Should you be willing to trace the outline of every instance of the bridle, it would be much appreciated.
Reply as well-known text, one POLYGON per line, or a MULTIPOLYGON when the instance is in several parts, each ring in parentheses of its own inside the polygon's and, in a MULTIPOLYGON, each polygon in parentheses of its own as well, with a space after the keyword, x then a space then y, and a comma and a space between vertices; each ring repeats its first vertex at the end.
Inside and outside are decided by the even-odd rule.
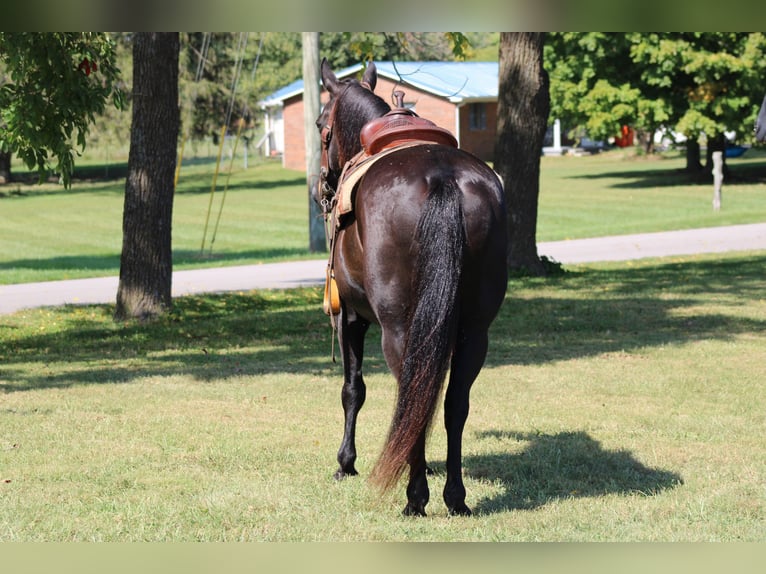
MULTIPOLYGON (((330 164, 330 156, 329 152, 332 141, 334 125, 339 101, 353 84, 348 83, 338 95, 333 97, 331 101, 332 107, 329 112, 327 121, 320 129, 321 146, 320 167, 320 195, 319 202, 325 214, 329 214, 334 204, 333 199, 335 197, 339 181, 339 175, 331 173, 330 164)), ((366 82, 363 81, 358 84, 372 93, 371 86, 366 82)))
POLYGON ((337 107, 337 97, 332 100, 332 107, 327 121, 320 131, 321 145, 320 168, 320 196, 319 201, 325 214, 327 214, 331 208, 332 199, 335 195, 337 188, 337 177, 333 178, 335 180, 330 182, 329 149, 331 144, 333 133, 333 125, 335 118, 337 107))

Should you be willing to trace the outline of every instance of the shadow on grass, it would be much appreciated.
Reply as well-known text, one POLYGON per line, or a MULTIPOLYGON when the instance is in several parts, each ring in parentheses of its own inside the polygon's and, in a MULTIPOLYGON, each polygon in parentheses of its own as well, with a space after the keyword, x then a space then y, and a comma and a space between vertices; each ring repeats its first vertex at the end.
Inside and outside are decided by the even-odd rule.
MULTIPOLYGON (((259 292, 182 297, 177 299, 171 313, 151 323, 135 321, 116 323, 111 320, 113 305, 66 306, 55 310, 56 318, 51 321, 67 325, 63 330, 0 340, 0 386, 7 392, 46 388, 63 388, 75 385, 128 383, 140 377, 187 375, 201 381, 274 372, 295 372, 314 373, 329 369, 340 370, 330 359, 331 333, 328 320, 321 310, 320 288, 292 290, 288 292, 259 292), (14 364, 39 365, 39 368, 14 368, 14 364)), ((0 331, 7 327, 0 316, 0 331)), ((45 314, 46 309, 33 312, 45 314)))
MULTIPOLYGON (((277 189, 302 185, 306 185, 306 177, 295 177, 271 180, 260 180, 256 182, 250 181, 235 181, 225 185, 225 175, 220 175, 216 187, 216 193, 223 193, 224 189, 229 191, 244 190, 261 191, 277 189)), ((203 176, 194 175, 192 182, 185 182, 179 178, 179 185, 176 192, 177 195, 192 194, 210 194, 212 183, 212 174, 209 179, 203 176)))
MULTIPOLYGON (((186 375, 201 381, 276 372, 341 374, 341 369, 330 361, 332 335, 327 317, 321 311, 321 288, 193 296, 177 298, 172 312, 153 323, 113 323, 111 305, 75 306, 29 312, 40 315, 27 320, 36 327, 27 329, 0 318, 0 385, 5 392, 88 384, 126 383, 141 377, 186 375)), ((512 280, 506 301, 491 329, 487 366, 542 363, 704 339, 727 340, 744 333, 766 333, 766 322, 738 310, 763 297, 763 271, 766 255, 660 264, 577 272, 553 279, 512 280), (712 301, 716 302, 714 309, 705 306, 712 301), (534 296, 539 285, 542 295, 534 296)), ((365 372, 387 372, 380 348, 378 328, 367 337, 365 372)))
POLYGON ((555 434, 529 433, 510 431, 491 430, 479 433, 479 439, 492 438, 504 441, 526 442, 524 449, 516 453, 500 452, 494 454, 465 457, 463 461, 466 476, 501 484, 503 490, 496 496, 480 500, 474 509, 477 514, 487 514, 509 510, 537 508, 557 499, 563 499, 632 493, 651 495, 683 484, 682 477, 676 473, 646 466, 634 458, 630 451, 605 449, 585 432, 564 432, 555 434))
POLYGON ((120 264, 120 254, 114 254, 93 255, 81 256, 79 255, 54 257, 43 259, 19 259, 2 262, 0 262, 0 270, 13 270, 20 269, 44 271, 55 270, 60 270, 64 272, 75 270, 87 270, 101 273, 110 270, 114 271, 115 276, 118 273, 120 264))
MULTIPOLYGON (((712 170, 704 168, 697 172, 688 172, 682 169, 667 168, 641 169, 619 171, 597 172, 573 176, 572 179, 584 179, 588 180, 603 179, 610 179, 623 180, 608 187, 616 189, 652 189, 679 186, 713 184, 712 170)), ((727 164, 729 171, 725 177, 724 186, 730 186, 752 184, 758 184, 766 182, 766 161, 760 162, 751 162, 739 164, 730 160, 727 164)))
POLYGON ((243 261, 271 262, 286 259, 310 256, 314 258, 323 258, 323 254, 318 255, 310 253, 308 248, 292 248, 288 247, 228 252, 217 252, 209 253, 209 245, 203 254, 198 250, 174 250, 173 260, 175 266, 214 262, 219 263, 231 263, 236 264, 243 261))
MULTIPOLYGON (((203 265, 208 266, 212 262, 223 265, 232 265, 256 262, 271 262, 287 259, 293 259, 310 256, 317 257, 316 253, 311 255, 307 248, 284 248, 258 249, 228 252, 219 252, 200 254, 200 250, 175 250, 173 254, 173 262, 177 271, 183 266, 193 267, 203 265)), ((120 253, 112 254, 63 256, 44 259, 18 259, 4 262, 0 262, 0 271, 20 269, 44 271, 59 271, 61 275, 71 271, 83 272, 88 271, 101 273, 111 271, 114 276, 118 275, 120 264, 120 253)))
POLYGON ((490 351, 485 365, 534 364, 613 352, 706 339, 728 340, 743 333, 766 332, 766 321, 741 314, 726 314, 702 309, 713 301, 735 308, 746 306, 749 300, 761 300, 764 291, 763 269, 766 264, 766 255, 747 258, 736 258, 642 265, 635 268, 593 269, 548 279, 528 279, 510 282, 505 303, 490 331, 490 351), (513 294, 518 287, 524 287, 527 293, 534 292, 535 285, 545 288, 555 286, 557 298, 547 296, 519 298, 513 294))
MULTIPOLYGON (((0 198, 19 198, 31 195, 38 197, 68 193, 74 193, 122 195, 125 191, 125 183, 128 173, 127 163, 92 165, 77 167, 72 178, 72 189, 66 190, 60 185, 49 187, 38 187, 38 175, 26 172, 14 174, 10 183, 0 187, 0 198), (81 184, 87 184, 86 188, 80 188, 81 184)), ((258 166, 254 166, 252 174, 235 174, 234 181, 226 182, 227 174, 225 170, 219 173, 216 183, 216 193, 221 193, 226 189, 230 191, 247 190, 268 192, 277 189, 306 185, 306 178, 301 174, 287 173, 263 174, 258 171, 258 166)), ((210 194, 214 176, 214 171, 185 174, 182 170, 175 194, 179 195, 210 194)), ((57 178, 53 177, 45 181, 49 183, 57 183, 57 178)), ((206 159, 195 164, 202 165, 212 163, 206 159)))

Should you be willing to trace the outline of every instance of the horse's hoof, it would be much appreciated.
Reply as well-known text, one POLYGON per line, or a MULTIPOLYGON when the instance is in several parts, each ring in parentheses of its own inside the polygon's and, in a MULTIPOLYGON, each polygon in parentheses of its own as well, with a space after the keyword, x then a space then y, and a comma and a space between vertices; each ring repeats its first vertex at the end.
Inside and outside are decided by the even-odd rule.
POLYGON ((403 516, 420 516, 424 517, 427 516, 425 510, 424 505, 419 507, 408 503, 402 512, 403 516))
POLYGON ((340 481, 344 479, 348 476, 355 476, 359 473, 353 468, 345 472, 343 469, 338 469, 334 475, 335 480, 340 481))
POLYGON ((472 516, 472 511, 464 503, 453 508, 449 508, 448 513, 452 516, 472 516))

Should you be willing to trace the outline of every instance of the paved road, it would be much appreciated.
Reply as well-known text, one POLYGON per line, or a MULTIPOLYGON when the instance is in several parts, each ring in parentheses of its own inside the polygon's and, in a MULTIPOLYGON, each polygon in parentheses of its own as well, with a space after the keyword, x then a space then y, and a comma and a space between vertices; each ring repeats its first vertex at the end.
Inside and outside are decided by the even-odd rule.
MULTIPOLYGON (((747 250, 766 250, 766 223, 691 230, 538 243, 538 252, 565 264, 628 260, 652 257, 747 250)), ((172 293, 174 297, 206 292, 245 291, 255 289, 284 288, 320 285, 324 282, 326 259, 304 261, 228 267, 211 269, 174 271, 172 293)), ((72 304, 110 303, 115 301, 118 277, 99 278, 7 285, 0 285, 0 314, 7 314, 26 308, 72 304)))

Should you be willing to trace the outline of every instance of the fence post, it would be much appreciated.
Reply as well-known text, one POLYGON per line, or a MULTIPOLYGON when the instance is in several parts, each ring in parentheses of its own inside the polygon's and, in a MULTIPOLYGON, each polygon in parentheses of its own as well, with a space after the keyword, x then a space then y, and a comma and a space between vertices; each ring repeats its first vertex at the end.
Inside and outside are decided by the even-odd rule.
POLYGON ((723 179, 723 152, 719 151, 712 152, 714 185, 713 206, 714 211, 719 211, 721 207, 721 200, 722 198, 721 191, 723 179))

